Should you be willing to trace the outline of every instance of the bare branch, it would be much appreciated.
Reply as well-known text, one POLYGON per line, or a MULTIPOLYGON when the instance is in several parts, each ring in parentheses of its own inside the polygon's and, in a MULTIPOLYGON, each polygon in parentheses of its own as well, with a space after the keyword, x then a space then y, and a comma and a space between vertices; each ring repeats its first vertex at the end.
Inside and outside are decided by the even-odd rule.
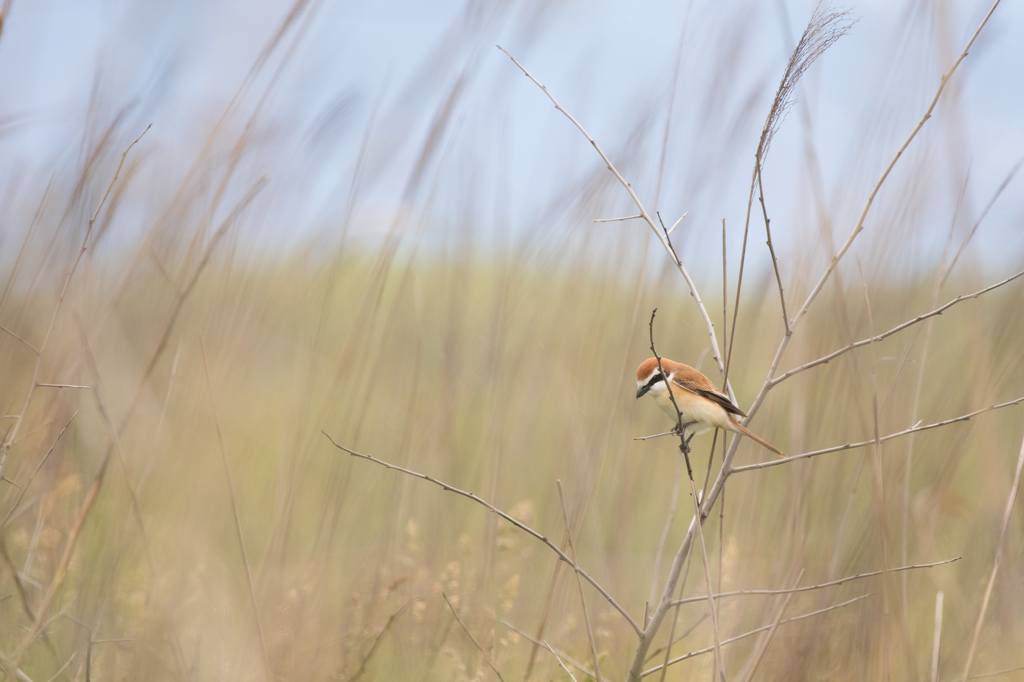
MULTIPOLYGON (((567 110, 562 107, 545 86, 541 83, 506 50, 497 44, 498 49, 505 53, 521 71, 545 93, 554 105, 556 109, 566 116, 587 139, 601 157, 607 167, 627 191, 640 212, 640 217, 646 221, 670 256, 684 278, 704 320, 710 338, 713 356, 723 377, 725 377, 725 365, 720 350, 713 324, 693 281, 671 244, 666 231, 659 231, 657 225, 630 184, 621 174, 596 142, 585 129, 567 110)), ((735 397, 727 381, 725 390, 735 402, 735 397)))
MULTIPOLYGON (((869 593, 832 606, 821 609, 805 614, 782 620, 777 624, 781 625, 808 618, 849 605, 869 597, 875 593, 869 593)), ((714 650, 713 646, 685 654, 671 660, 666 664, 659 665, 644 671, 640 677, 645 677, 659 671, 664 667, 675 664, 696 656, 710 653, 714 650)), ((773 623, 722 641, 723 646, 757 634, 773 627, 773 623)))
POLYGON ((806 313, 810 305, 817 296, 843 256, 852 244, 857 235, 863 230, 866 217, 880 188, 900 158, 931 115, 941 95, 956 69, 967 55, 971 47, 998 5, 1001 0, 996 0, 950 69, 941 77, 939 86, 927 110, 895 155, 871 191, 852 233, 833 259, 819 281, 811 292, 794 320, 794 326, 806 313))
MULTIPOLYGON (((864 222, 877 194, 898 161, 925 123, 930 117, 942 93, 956 69, 966 56, 974 42, 998 5, 1001 0, 996 0, 950 69, 942 77, 938 88, 924 115, 898 150, 872 189, 852 232, 833 258, 790 324, 791 330, 795 330, 858 235, 864 228, 864 222)), ((772 362, 764 384, 748 411, 748 417, 744 425, 754 416, 773 385, 772 381, 792 336, 784 336, 772 362)), ((723 472, 726 478, 729 472, 727 467, 723 472)))
POLYGON ((604 219, 595 219, 594 222, 599 223, 625 221, 642 218, 644 217, 641 215, 634 215, 632 216, 628 216, 616 218, 604 219))
MULTIPOLYGON (((769 467, 840 451, 859 448, 874 444, 875 439, 853 443, 848 443, 843 445, 791 456, 784 459, 770 461, 732 468, 730 473, 737 473, 761 469, 769 467)), ((910 434, 940 427, 967 420, 980 414, 1024 402, 1024 396, 1017 399, 989 406, 961 416, 935 423, 911 428, 882 437, 879 442, 884 442, 910 434)))
POLYGON ((588 669, 581 663, 577 661, 563 651, 553 648, 545 641, 537 639, 504 619, 499 619, 499 622, 534 644, 548 648, 549 650, 563 658, 576 668, 585 674, 593 678, 596 677, 594 673, 588 669))
POLYGON ((972 294, 960 295, 940 307, 909 320, 879 335, 852 343, 832 353, 793 369, 771 380, 768 384, 773 387, 794 375, 819 365, 824 364, 847 352, 882 340, 928 318, 938 315, 960 302, 971 299, 975 299, 988 292, 1003 286, 1024 276, 1024 270, 1001 281, 987 287, 972 294))
MULTIPOLYGON (((791 55, 762 129, 757 148, 746 210, 736 295, 734 299, 734 313, 728 342, 729 350, 726 356, 726 367, 729 367, 735 339, 743 279, 753 197, 755 185, 760 187, 762 170, 771 142, 792 105, 795 88, 802 75, 832 44, 848 32, 852 26, 853 20, 847 11, 832 12, 820 3, 812 13, 807 25, 791 55)), ((769 247, 775 267, 781 298, 782 287, 770 234, 769 221, 764 210, 765 224, 769 247)), ((792 326, 787 317, 783 296, 783 313, 787 339, 792 333, 792 326)), ((760 192, 762 209, 764 211, 763 188, 760 192)))
POLYGON ((543 644, 557 660, 559 665, 569 676, 574 682, 578 682, 577 680, 570 670, 564 664, 561 659, 551 646, 545 641, 542 641, 543 644))
MULTIPOLYGON (((327 432, 321 431, 336 448, 356 457, 376 463, 388 469, 397 471, 431 482, 445 490, 462 496, 474 501, 540 541, 557 554, 560 559, 573 567, 575 562, 545 536, 532 529, 484 500, 473 493, 461 490, 430 476, 388 463, 375 457, 357 452, 343 446, 334 441, 327 432)), ((583 569, 579 568, 580 575, 590 583, 627 621, 638 635, 642 635, 643 631, 626 611, 610 596, 606 590, 583 569)))
POLYGON ((62 384, 42 383, 35 384, 39 387, 61 388, 82 389, 91 389, 91 386, 77 385, 62 384))
MULTIPOLYGON (((769 596, 811 591, 839 585, 852 581, 875 576, 882 575, 885 571, 879 570, 870 572, 857 574, 828 582, 810 586, 777 590, 743 590, 720 593, 713 595, 715 599, 727 598, 737 596, 762 595, 769 596)), ((912 565, 888 569, 889 573, 939 566, 960 560, 963 557, 954 557, 954 558, 926 564, 912 565)), ((707 598, 703 596, 687 598, 672 602, 672 606, 702 601, 707 598)))
POLYGON ((778 266, 778 261, 773 244, 770 229, 770 220, 767 214, 760 169, 759 167, 757 173, 757 181, 759 193, 759 202, 761 207, 766 229, 767 241, 766 241, 771 256, 780 296, 781 306, 785 332, 787 336, 792 334, 787 312, 783 286, 780 273, 778 266))
POLYGON ((0 329, 13 337, 22 343, 29 348, 38 356, 40 352, 39 350, 26 340, 17 334, 6 327, 0 324, 0 329))
POLYGON ((670 431, 668 432, 660 433, 646 436, 634 437, 633 440, 636 441, 642 441, 652 439, 669 435, 676 435, 674 431, 670 431))
POLYGON ((666 237, 670 236, 671 234, 682 221, 688 214, 688 211, 683 213, 679 219, 673 225, 673 226, 666 231, 666 237))
POLYGON ((459 616, 458 613, 446 595, 442 591, 442 596, 452 612, 456 620, 466 634, 480 652, 484 661, 492 670, 502 682, 504 682, 504 678, 488 657, 486 652, 466 626, 459 616))

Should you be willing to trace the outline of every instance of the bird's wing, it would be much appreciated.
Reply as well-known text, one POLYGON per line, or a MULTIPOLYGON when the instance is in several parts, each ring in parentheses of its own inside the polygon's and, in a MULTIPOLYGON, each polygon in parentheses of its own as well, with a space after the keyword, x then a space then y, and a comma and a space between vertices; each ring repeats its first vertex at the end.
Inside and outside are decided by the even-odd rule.
POLYGON ((707 399, 719 405, 728 412, 743 417, 747 415, 735 405, 728 396, 718 391, 716 386, 704 375, 696 369, 680 363, 674 370, 672 374, 672 380, 674 384, 685 390, 707 399))

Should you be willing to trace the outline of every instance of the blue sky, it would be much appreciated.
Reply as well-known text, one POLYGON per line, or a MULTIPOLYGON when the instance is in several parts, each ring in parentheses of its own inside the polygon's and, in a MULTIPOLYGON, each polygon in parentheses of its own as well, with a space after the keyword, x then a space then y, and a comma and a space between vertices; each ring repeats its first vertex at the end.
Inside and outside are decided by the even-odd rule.
MULTIPOLYGON (((765 114, 793 43, 815 5, 807 2, 413 2, 389 0, 373 2, 312 2, 275 53, 229 124, 240 131, 254 110, 255 150, 239 174, 266 177, 272 204, 252 227, 255 240, 275 245, 300 240, 337 224, 346 209, 355 161, 376 101, 380 106, 371 131, 353 233, 371 235, 387 228, 397 211, 416 216, 422 232, 457 221, 468 222, 483 241, 549 232, 630 208, 623 191, 608 184, 598 201, 581 202, 579 194, 603 172, 591 147, 493 44, 500 43, 525 64, 596 137, 652 206, 677 55, 680 64, 658 209, 673 217, 689 210, 684 244, 700 253, 716 248, 720 220, 726 218, 732 244, 741 234, 753 153, 765 114), (409 195, 409 176, 432 121, 460 77, 463 84, 424 182, 409 195)), ((9 195, 33 202, 49 176, 80 163, 85 132, 133 101, 123 137, 153 121, 151 176, 175 178, 185 171, 292 3, 230 0, 166 2, 15 0, 0 43, 0 179, 9 195)), ((806 75, 765 168, 765 189, 782 253, 816 232, 807 150, 812 148, 821 189, 838 240, 845 237, 875 179, 928 104, 939 79, 991 5, 977 2, 870 2, 846 5, 860 20, 806 75)), ((1024 150, 1024 39, 1024 12, 1019 3, 1003 3, 962 66, 941 105, 890 180, 892 196, 880 195, 875 233, 888 229, 913 231, 908 262, 934 258, 945 239, 961 187, 967 188, 956 231, 965 233, 1024 150)), ((1020 263, 1024 254, 1024 178, 1013 180, 975 237, 974 257, 997 268, 1020 263)), ((595 234, 642 227, 594 226, 595 234)))

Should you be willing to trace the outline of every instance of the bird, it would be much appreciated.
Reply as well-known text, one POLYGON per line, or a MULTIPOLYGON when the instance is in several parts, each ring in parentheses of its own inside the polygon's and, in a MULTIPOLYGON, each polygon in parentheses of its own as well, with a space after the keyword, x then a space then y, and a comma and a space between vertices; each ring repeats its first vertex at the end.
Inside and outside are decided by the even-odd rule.
POLYGON ((690 430, 693 435, 704 433, 712 428, 718 428, 746 436, 781 457, 785 457, 784 453, 738 423, 734 415, 741 417, 747 416, 700 371, 685 364, 661 357, 661 366, 655 356, 641 363, 637 370, 637 399, 649 394, 660 408, 677 424, 674 431, 679 432, 679 416, 672 402, 662 369, 672 383, 672 394, 682 416, 681 421, 683 431, 690 430))

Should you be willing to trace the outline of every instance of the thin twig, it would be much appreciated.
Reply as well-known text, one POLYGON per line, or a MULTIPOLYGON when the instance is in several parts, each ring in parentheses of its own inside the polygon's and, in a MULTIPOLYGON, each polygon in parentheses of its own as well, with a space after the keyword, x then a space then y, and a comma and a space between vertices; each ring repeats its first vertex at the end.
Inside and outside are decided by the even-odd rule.
POLYGON ((671 234, 682 221, 688 214, 688 211, 683 213, 680 217, 666 232, 666 237, 669 237, 671 234))
MULTIPOLYGON (((880 575, 885 572, 881 570, 862 573, 815 585, 803 587, 777 590, 743 590, 720 593, 713 596, 717 599, 738 596, 761 595, 769 596, 776 595, 811 591, 839 585, 852 581, 880 575)), ((889 573, 934 567, 958 561, 961 557, 925 564, 911 565, 888 569, 889 573)), ((672 602, 673 605, 702 601, 706 598, 702 596, 683 599, 672 602)))
MULTIPOLYGON (((725 376, 725 365, 720 350, 713 324, 700 296, 693 280, 672 246, 668 236, 660 230, 631 185, 621 174, 597 143, 580 123, 555 99, 548 89, 527 70, 505 49, 498 45, 498 49, 505 53, 522 72, 547 95, 557 110, 567 117, 586 138, 600 156, 608 169, 626 190, 639 210, 640 215, 659 239, 687 283, 691 295, 697 304, 710 338, 714 358, 723 377, 725 376)), ((735 400, 730 386, 726 383, 726 392, 735 400)))
POLYGON ((543 644, 556 659, 559 665, 569 676, 574 682, 578 682, 572 672, 564 664, 561 659, 551 646, 545 641, 542 641, 543 644))
MULTIPOLYGON (((780 459, 732 468, 730 473, 737 473, 767 468, 821 455, 873 445, 875 439, 863 441, 790 456, 785 459, 780 459)), ((910 434, 940 427, 959 422, 966 421, 977 415, 1024 402, 1024 396, 1014 400, 992 405, 961 416, 935 423, 914 427, 882 437, 879 442, 884 442, 910 434)))
POLYGON ((903 323, 879 335, 852 343, 827 355, 793 369, 769 381, 770 386, 774 386, 794 375, 819 365, 824 364, 847 352, 882 340, 911 326, 936 315, 940 315, 949 308, 962 301, 977 298, 990 291, 1003 286, 1023 276, 1024 270, 972 294, 958 296, 942 306, 903 323))
POLYGON ((551 647, 546 641, 537 639, 514 625, 508 621, 500 618, 498 622, 512 630, 532 643, 536 644, 538 647, 545 646, 550 650, 557 653, 566 661, 585 674, 592 678, 596 677, 594 673, 581 663, 570 656, 565 652, 551 647))
POLYGON ((943 284, 952 271, 963 251, 971 240, 982 222, 1007 186, 1024 163, 1024 156, 1022 156, 1009 172, 995 192, 975 222, 968 234, 964 239, 950 263, 944 274, 940 280, 939 287, 943 284))
POLYGON ((68 659, 56 673, 50 678, 49 678, 48 682, 52 682, 58 678, 63 672, 75 659, 79 652, 75 651, 71 655, 68 659))
POLYGON ((763 190, 761 169, 759 158, 757 173, 756 171, 759 196, 759 202, 761 207, 766 230, 767 240, 766 242, 769 249, 777 282, 780 298, 785 332, 787 336, 792 334, 787 313, 783 286, 780 273, 778 266, 778 262, 771 236, 770 227, 770 220, 767 214, 763 190))
POLYGON ((0 527, 5 527, 20 503, 27 489, 31 484, 34 478, 55 448, 57 444, 78 413, 78 411, 76 411, 62 429, 55 439, 53 443, 39 462, 23 487, 21 487, 21 491, 11 508, 0 524, 0 527))
POLYGON ((636 441, 642 441, 661 437, 669 435, 677 435, 673 430, 668 432, 660 433, 646 436, 634 437, 633 440, 636 441))
POLYGON ((38 356, 40 352, 39 350, 26 340, 11 330, 4 326, 0 324, 0 329, 13 337, 22 343, 29 348, 38 356))
POLYGON ((601 219, 595 219, 594 222, 597 223, 613 222, 624 221, 643 218, 643 216, 638 214, 639 215, 628 216, 615 218, 601 219))
POLYGON ((595 640, 583 589, 582 579, 580 575, 575 548, 564 499, 563 491, 560 480, 556 480, 562 514, 568 541, 573 568, 576 574, 579 593, 592 656, 593 663, 597 682, 602 680, 595 640))
POLYGON ((410 599, 406 602, 394 612, 390 616, 378 634, 370 648, 362 658, 360 666, 357 670, 351 677, 347 678, 347 682, 353 682, 359 678, 365 671, 369 662, 379 647, 385 634, 387 633, 394 622, 405 610, 415 602, 425 600, 421 595, 410 599))
POLYGON ((1022 440, 1021 448, 1011 489, 1005 508, 993 566, 973 633, 970 646, 961 679, 968 680, 970 677, 970 670, 975 653, 978 640, 987 610, 996 577, 1000 566, 1006 533, 1009 523, 1019 488, 1022 469, 1024 465, 1024 440, 1022 440))
POLYGON ((486 652, 466 626, 459 616, 458 613, 446 595, 442 591, 442 595, 452 612, 456 620, 463 630, 480 652, 482 657, 485 662, 492 670, 502 682, 504 682, 504 678, 488 657, 486 652))
MULTIPOLYGON (((930 117, 942 93, 956 69, 966 56, 974 42, 998 5, 1001 0, 996 0, 950 69, 942 77, 938 88, 924 115, 898 150, 870 192, 853 230, 847 239, 831 260, 825 271, 814 286, 790 324, 792 331, 798 326, 842 259, 864 227, 864 222, 880 189, 904 152, 930 117)), ((773 386, 772 382, 791 339, 792 335, 783 337, 770 367, 764 384, 748 410, 748 417, 743 423, 748 424, 773 386)), ((723 483, 730 473, 727 466, 720 479, 723 483)))
MULTIPOLYGON (((819 3, 814 10, 798 42, 790 56, 785 71, 777 89, 761 132, 755 156, 745 216, 741 255, 731 331, 729 335, 729 351, 726 357, 726 368, 730 366, 735 339, 755 184, 760 186, 762 169, 773 139, 792 105, 796 85, 807 70, 828 48, 849 31, 853 23, 848 11, 830 11, 826 4, 819 3)), ((775 256, 765 211, 766 230, 769 234, 768 241, 774 264, 775 256)), ((787 339, 792 333, 792 326, 783 312, 787 339)), ((779 279, 780 297, 782 294, 781 277, 779 279)), ((762 207, 764 206, 762 189, 762 207)))
POLYGON ((62 384, 42 383, 38 383, 37 386, 40 387, 61 388, 84 389, 91 389, 91 386, 78 385, 62 384))
MULTIPOLYGON (((573 560, 547 537, 541 534, 492 505, 473 493, 464 491, 430 476, 388 463, 375 457, 354 451, 335 442, 326 431, 321 431, 336 448, 345 452, 352 456, 371 461, 388 469, 398 471, 435 484, 444 490, 471 499, 543 543, 557 554, 559 558, 570 566, 574 566, 573 560)), ((580 575, 590 583, 627 621, 638 635, 642 635, 643 631, 628 613, 610 596, 606 590, 583 569, 579 567, 580 575)))
POLYGON ((258 633, 263 662, 268 680, 274 680, 274 674, 269 659, 258 605, 255 594, 250 566, 239 516, 237 502, 226 453, 226 448, 220 423, 203 339, 200 334, 200 346, 203 362, 206 381, 211 401, 211 410, 215 425, 218 438, 219 448, 226 478, 236 534, 242 556, 250 600, 258 633))
MULTIPOLYGON (((782 620, 778 623, 781 625, 808 618, 849 605, 869 597, 875 593, 869 593, 832 606, 801 615, 782 620)), ((757 634, 773 627, 773 625, 769 624, 722 641, 723 646, 757 634)), ((693 657, 713 652, 714 646, 699 650, 693 651, 670 660, 667 665, 673 665, 693 657)), ((641 677, 645 677, 662 669, 665 665, 659 665, 642 672, 641 677)))
MULTIPOLYGON (((654 603, 657 596, 656 591, 660 581, 661 567, 665 546, 675 517, 680 485, 684 464, 684 456, 680 452, 677 462, 677 466, 670 499, 670 503, 655 556, 651 588, 648 603, 654 603)), ((643 625, 647 625, 646 617, 643 625)))

